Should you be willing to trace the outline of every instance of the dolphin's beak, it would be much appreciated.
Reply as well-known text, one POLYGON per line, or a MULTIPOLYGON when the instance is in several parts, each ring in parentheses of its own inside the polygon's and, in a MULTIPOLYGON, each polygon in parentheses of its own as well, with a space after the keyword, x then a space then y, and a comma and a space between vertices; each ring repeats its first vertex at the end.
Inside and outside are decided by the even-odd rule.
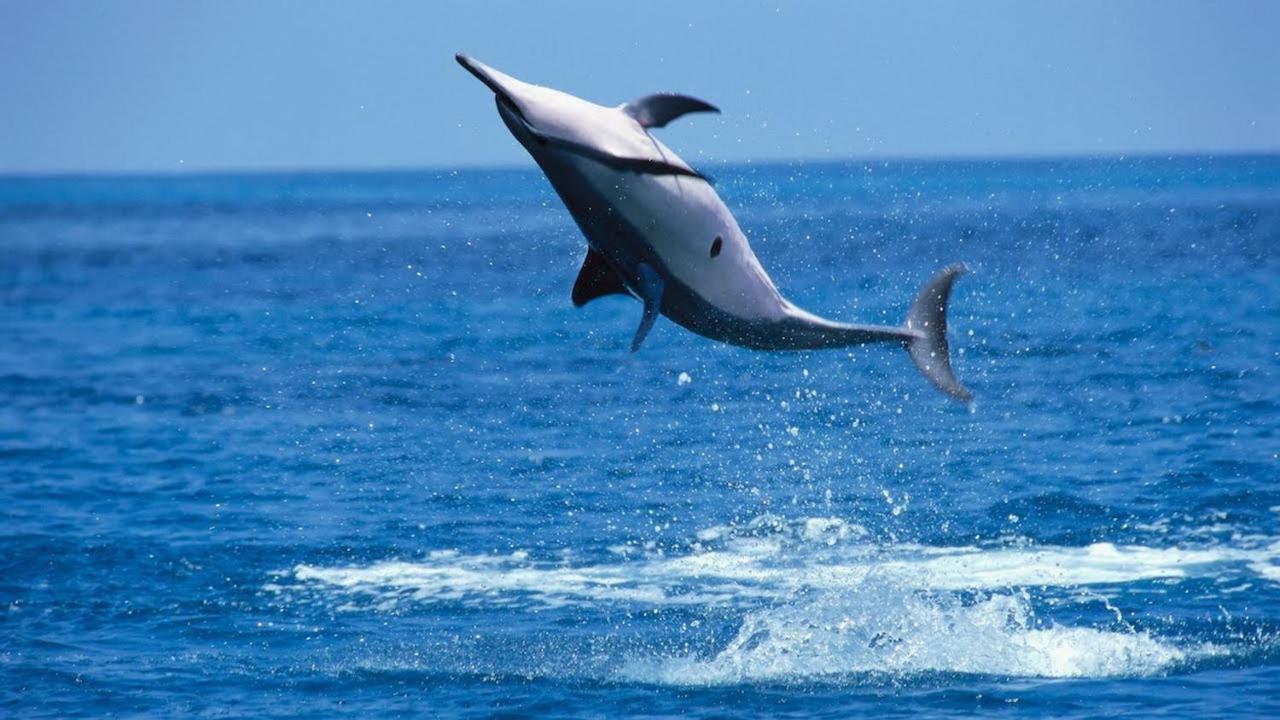
POLYGON ((463 54, 459 53, 454 56, 459 64, 487 86, 501 99, 512 103, 514 99, 510 87, 518 83, 515 79, 463 54))
POLYGON ((536 136, 524 112, 523 103, 519 98, 522 94, 527 95, 531 86, 492 68, 463 54, 454 55, 457 62, 493 91, 500 115, 511 131, 524 145, 529 138, 536 136))

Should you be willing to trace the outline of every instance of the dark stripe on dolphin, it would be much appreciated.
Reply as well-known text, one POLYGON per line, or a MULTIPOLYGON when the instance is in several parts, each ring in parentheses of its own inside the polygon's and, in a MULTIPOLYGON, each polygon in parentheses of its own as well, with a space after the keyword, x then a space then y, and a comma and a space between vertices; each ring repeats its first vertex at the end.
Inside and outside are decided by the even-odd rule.
POLYGON ((583 144, 548 135, 530 127, 530 132, 545 143, 566 151, 592 159, 612 169, 659 175, 676 175, 692 177, 712 184, 710 178, 694 170, 670 163, 658 160, 622 157, 610 154, 583 144))

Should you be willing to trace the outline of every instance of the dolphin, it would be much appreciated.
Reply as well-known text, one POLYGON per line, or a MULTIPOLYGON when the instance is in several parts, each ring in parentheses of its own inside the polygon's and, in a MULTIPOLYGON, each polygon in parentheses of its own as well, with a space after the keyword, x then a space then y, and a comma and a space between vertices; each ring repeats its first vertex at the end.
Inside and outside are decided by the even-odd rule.
POLYGON ((500 119, 541 168, 587 240, 588 250, 571 295, 575 307, 607 295, 631 295, 643 302, 643 313, 630 348, 637 351, 660 314, 696 334, 727 343, 760 350, 807 350, 885 342, 903 345, 923 375, 950 397, 967 402, 973 397, 951 371, 945 314, 954 280, 967 270, 962 263, 945 267, 923 286, 900 327, 838 323, 812 314, 785 300, 760 263, 739 226, 707 177, 696 171, 649 132, 689 113, 720 112, 713 104, 671 92, 650 95, 616 107, 605 107, 554 89, 525 83, 460 53, 455 59, 494 93, 500 119))

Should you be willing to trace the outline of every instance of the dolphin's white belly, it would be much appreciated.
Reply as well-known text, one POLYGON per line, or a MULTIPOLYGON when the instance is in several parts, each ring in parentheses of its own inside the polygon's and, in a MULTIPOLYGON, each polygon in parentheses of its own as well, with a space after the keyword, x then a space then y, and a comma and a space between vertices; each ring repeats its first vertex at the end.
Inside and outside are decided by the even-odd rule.
POLYGON ((739 318, 758 320, 777 320, 786 316, 788 306, 752 251, 736 221, 710 184, 698 178, 683 176, 620 172, 585 158, 576 160, 584 177, 606 197, 611 199, 614 209, 631 225, 640 231, 672 275, 714 306, 739 318))

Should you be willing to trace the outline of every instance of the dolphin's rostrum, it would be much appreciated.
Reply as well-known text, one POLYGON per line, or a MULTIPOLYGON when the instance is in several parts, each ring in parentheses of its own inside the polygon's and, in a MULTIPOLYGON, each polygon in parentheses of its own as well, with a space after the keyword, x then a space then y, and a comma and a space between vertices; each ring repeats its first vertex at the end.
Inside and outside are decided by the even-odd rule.
POLYGON ((588 253, 571 294, 575 306, 609 294, 630 294, 644 302, 644 312, 631 346, 637 351, 659 314, 700 335, 749 348, 775 350, 831 348, 874 342, 895 342, 904 346, 922 373, 945 393, 964 402, 972 398, 951 371, 946 330, 946 311, 952 283, 966 269, 960 263, 943 269, 922 288, 901 327, 844 324, 829 321, 802 310, 783 298, 753 253, 742 230, 708 181, 647 131, 690 112, 719 112, 714 106, 692 97, 657 93, 618 107, 603 107, 556 90, 524 83, 461 54, 456 60, 495 93, 499 116, 540 166, 588 240, 588 253))

